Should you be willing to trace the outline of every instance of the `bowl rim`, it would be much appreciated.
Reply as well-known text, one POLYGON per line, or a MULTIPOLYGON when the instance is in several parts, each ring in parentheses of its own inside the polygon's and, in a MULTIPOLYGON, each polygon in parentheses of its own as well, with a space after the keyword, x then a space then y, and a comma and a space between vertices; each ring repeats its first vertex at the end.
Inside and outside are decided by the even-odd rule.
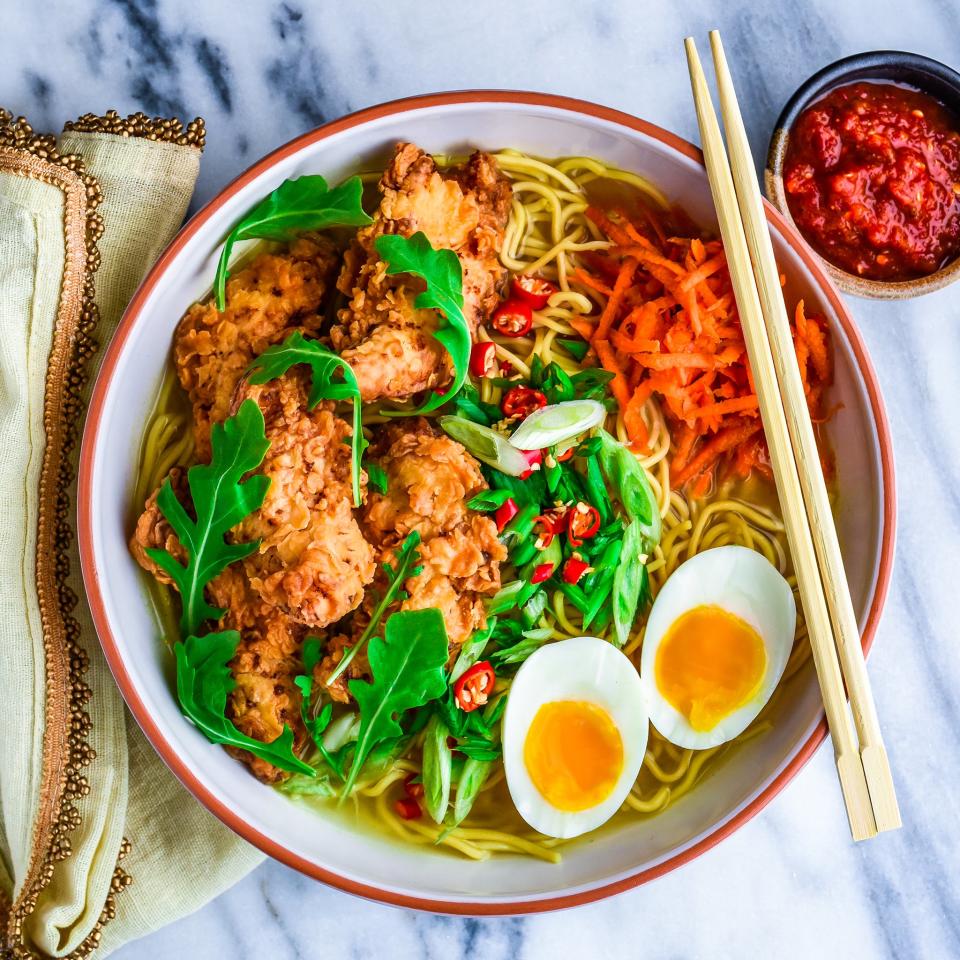
MULTIPOLYGON (((783 183, 783 167, 791 130, 804 110, 831 90, 848 83, 878 81, 898 82, 908 84, 944 102, 941 93, 929 88, 929 80, 940 90, 952 90, 955 102, 945 104, 960 118, 960 73, 941 61, 916 53, 885 49, 858 53, 841 58, 821 68, 799 85, 787 100, 775 124, 769 143, 765 162, 764 181, 766 195, 795 230, 799 231, 790 212, 783 183), (925 77, 927 84, 913 78, 925 77), (890 74, 902 72, 901 78, 890 74)), ((944 288, 960 278, 960 254, 933 273, 907 280, 877 280, 856 275, 834 264, 813 250, 837 286, 846 293, 872 299, 906 299, 924 295, 944 288)))
MULTIPOLYGON (((553 108, 617 124, 655 139, 703 166, 702 151, 677 135, 631 115, 587 101, 547 93, 481 89, 427 94, 404 98, 365 108, 298 136, 262 158, 228 184, 190 219, 159 257, 132 298, 106 350, 91 396, 79 460, 77 504, 79 549, 84 583, 93 619, 108 664, 126 702, 148 740, 174 774, 201 803, 233 831, 271 857, 300 872, 346 892, 391 905, 462 916, 499 916, 538 913, 597 901, 655 879, 691 861, 727 837, 761 811, 805 765, 825 739, 827 728, 823 715, 812 734, 769 785, 746 806, 695 843, 663 861, 619 879, 586 890, 525 900, 476 902, 436 899, 390 890, 345 877, 305 859, 246 823, 239 814, 210 793, 172 748, 136 691, 107 618, 93 546, 93 468, 98 436, 118 360, 146 300, 183 247, 227 199, 280 160, 329 136, 374 120, 428 107, 484 103, 553 108)), ((893 563, 896 521, 896 502, 892 440, 876 374, 853 320, 818 260, 793 227, 766 201, 767 221, 777 228, 808 268, 837 315, 863 377, 878 436, 883 498, 881 546, 874 594, 862 636, 864 651, 870 649, 888 591, 893 563)))

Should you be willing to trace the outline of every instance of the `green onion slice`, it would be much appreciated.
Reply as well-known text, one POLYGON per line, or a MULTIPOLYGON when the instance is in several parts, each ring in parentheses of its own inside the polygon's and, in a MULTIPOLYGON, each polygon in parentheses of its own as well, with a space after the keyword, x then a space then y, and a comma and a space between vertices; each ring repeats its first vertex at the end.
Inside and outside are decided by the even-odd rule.
POLYGON ((562 402, 544 407, 531 413, 519 426, 509 440, 512 445, 520 450, 537 450, 561 444, 602 424, 606 417, 606 410, 603 404, 595 400, 583 399, 562 402))
POLYGON ((465 448, 479 460, 505 474, 517 477, 530 470, 530 465, 523 453, 504 436, 488 427, 456 416, 442 416, 439 421, 442 428, 449 436, 463 444, 465 448))

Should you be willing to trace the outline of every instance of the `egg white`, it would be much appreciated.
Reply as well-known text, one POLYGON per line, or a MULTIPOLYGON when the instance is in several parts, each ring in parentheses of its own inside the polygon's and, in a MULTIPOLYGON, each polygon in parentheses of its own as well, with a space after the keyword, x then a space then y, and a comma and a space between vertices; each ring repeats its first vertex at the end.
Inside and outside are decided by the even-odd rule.
POLYGON ((628 658, 609 642, 595 637, 583 636, 548 644, 533 654, 521 667, 512 683, 503 722, 503 754, 507 784, 514 803, 521 816, 534 829, 551 837, 566 838, 577 836, 599 827, 620 808, 637 777, 646 751, 649 723, 638 673, 628 658), (559 810, 547 801, 532 781, 524 760, 524 747, 531 723, 544 703, 566 700, 590 702, 605 710, 620 734, 623 747, 623 767, 616 784, 608 796, 595 806, 576 812, 559 810))
POLYGON ((679 566, 658 593, 649 616, 644 637, 640 669, 641 683, 652 724, 661 735, 678 746, 695 749, 707 749, 729 741, 745 730, 767 703, 782 676, 791 652, 796 628, 796 604, 790 586, 779 572, 763 555, 746 547, 730 545, 711 549, 694 556, 679 566), (742 706, 724 717, 709 731, 694 730, 685 716, 666 700, 656 684, 655 663, 660 644, 671 626, 687 611, 706 605, 716 606, 742 619, 756 630, 764 644, 767 661, 764 676, 754 696, 742 706))

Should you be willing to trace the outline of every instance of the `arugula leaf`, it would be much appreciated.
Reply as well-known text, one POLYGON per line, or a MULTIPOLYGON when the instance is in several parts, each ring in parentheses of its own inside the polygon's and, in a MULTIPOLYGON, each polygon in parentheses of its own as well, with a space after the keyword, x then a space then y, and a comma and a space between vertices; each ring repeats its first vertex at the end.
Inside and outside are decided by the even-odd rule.
POLYGON ((270 478, 258 475, 241 482, 243 477, 260 465, 268 448, 263 416, 257 404, 248 398, 240 407, 237 414, 213 426, 211 437, 211 463, 190 467, 187 476, 196 521, 178 500, 168 477, 157 495, 157 506, 170 524, 187 554, 187 564, 181 564, 164 548, 147 548, 147 555, 172 578, 180 593, 182 603, 181 634, 184 638, 196 634, 204 620, 219 618, 224 612, 210 605, 204 597, 204 587, 230 564, 247 556, 257 549, 259 542, 227 543, 225 534, 261 506, 270 484, 270 478))
POLYGON ((357 642, 347 650, 326 682, 329 687, 347 668, 352 660, 378 627, 380 621, 389 605, 397 598, 405 599, 405 594, 401 595, 403 582, 410 577, 418 576, 422 569, 419 565, 419 553, 416 549, 421 541, 418 531, 412 531, 404 541, 396 555, 394 565, 384 561, 383 567, 389 578, 388 586, 380 600, 366 628, 357 642))
POLYGON ((503 414, 499 406, 481 401, 479 391, 467 380, 454 400, 454 406, 459 416, 472 422, 487 426, 491 426, 503 418, 503 414))
POLYGON ((456 395, 465 383, 472 343, 471 335, 463 309, 462 268, 456 253, 448 249, 434 250, 424 232, 420 231, 408 238, 398 234, 382 235, 375 240, 375 248, 387 264, 387 274, 412 273, 426 281, 428 288, 417 296, 414 302, 415 309, 435 309, 440 311, 440 321, 433 335, 447 350, 454 364, 455 374, 452 386, 443 394, 436 393, 417 411, 385 411, 392 415, 411 415, 425 413, 436 409, 456 395))
POLYGON ((344 776, 343 766, 344 756, 342 751, 330 752, 324 745, 323 735, 331 721, 333 706, 332 702, 328 702, 316 717, 311 717, 309 709, 313 685, 312 677, 308 674, 294 677, 294 682, 300 690, 302 695, 300 708, 301 718, 308 733, 321 756, 334 773, 342 780, 344 776))
POLYGON ((234 245, 237 241, 256 238, 283 242, 291 240, 299 233, 310 230, 321 230, 338 226, 363 226, 373 221, 362 209, 363 184, 359 176, 353 176, 331 190, 322 176, 312 175, 284 181, 268 196, 254 207, 235 225, 226 238, 218 264, 214 284, 217 308, 221 313, 225 308, 225 290, 230 258, 234 245))
POLYGON ((385 470, 378 464, 371 462, 367 462, 364 466, 368 476, 368 486, 383 494, 387 493, 388 489, 388 477, 385 470))
POLYGON ((344 797, 349 794, 366 759, 377 744, 390 738, 402 736, 403 731, 398 719, 401 714, 441 696, 447 688, 445 669, 448 653, 448 639, 442 614, 435 608, 396 612, 386 622, 383 640, 377 636, 370 640, 368 653, 372 674, 372 681, 350 680, 349 688, 359 707, 361 722, 353 760, 343 792, 344 797))
POLYGON ((306 339, 300 331, 294 331, 283 343, 270 346, 252 362, 248 370, 249 383, 264 384, 283 375, 292 367, 299 364, 308 364, 311 369, 311 388, 308 400, 309 409, 315 408, 323 399, 340 400, 351 400, 353 405, 352 437, 351 441, 353 498, 356 506, 361 504, 360 475, 362 454, 367 445, 362 432, 360 391, 356 377, 348 363, 316 341, 306 339), (338 373, 342 373, 342 380, 334 380, 338 373))
POLYGON ((211 742, 243 749, 286 771, 315 776, 315 771, 307 764, 296 757, 293 751, 293 732, 287 724, 279 737, 271 743, 264 743, 244 735, 226 716, 227 697, 236 684, 228 665, 235 653, 240 640, 240 632, 229 630, 206 634, 202 637, 190 635, 174 644, 177 669, 177 693, 183 712, 211 742))

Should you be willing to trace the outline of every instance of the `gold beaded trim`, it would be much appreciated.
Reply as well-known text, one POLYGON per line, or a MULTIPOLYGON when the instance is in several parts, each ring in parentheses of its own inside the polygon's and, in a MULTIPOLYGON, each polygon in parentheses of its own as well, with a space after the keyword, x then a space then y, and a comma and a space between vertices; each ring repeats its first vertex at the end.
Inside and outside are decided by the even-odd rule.
MULTIPOLYGON (((80 156, 59 154, 53 135, 37 135, 23 117, 14 120, 10 113, 0 108, 0 171, 41 180, 61 189, 64 196, 65 266, 54 338, 46 379, 44 417, 46 444, 41 472, 36 573, 45 649, 46 695, 40 802, 36 816, 29 864, 16 900, 8 908, 0 951, 4 957, 29 960, 39 956, 23 942, 23 924, 36 906, 40 894, 51 881, 57 864, 72 855, 70 834, 81 822, 76 802, 90 790, 82 771, 96 756, 87 741, 91 722, 85 707, 92 694, 83 677, 89 662, 80 642, 80 627, 73 614, 78 599, 67 583, 70 567, 68 551, 72 542, 70 489, 74 472, 69 458, 78 441, 77 430, 82 418, 82 390, 87 381, 89 364, 98 347, 93 337, 98 315, 94 297, 94 275, 99 265, 98 240, 104 228, 96 209, 102 198, 98 182, 86 172, 80 156)), ((116 915, 115 896, 133 880, 119 865, 131 848, 124 838, 105 903, 94 929, 69 956, 73 960, 87 957, 100 941, 102 926, 116 915)))
POLYGON ((178 118, 149 117, 141 111, 122 118, 116 110, 109 110, 102 117, 89 113, 65 124, 64 131, 106 133, 127 137, 137 137, 185 146, 192 146, 202 150, 205 144, 206 133, 204 120, 198 117, 188 123, 186 128, 178 118))

